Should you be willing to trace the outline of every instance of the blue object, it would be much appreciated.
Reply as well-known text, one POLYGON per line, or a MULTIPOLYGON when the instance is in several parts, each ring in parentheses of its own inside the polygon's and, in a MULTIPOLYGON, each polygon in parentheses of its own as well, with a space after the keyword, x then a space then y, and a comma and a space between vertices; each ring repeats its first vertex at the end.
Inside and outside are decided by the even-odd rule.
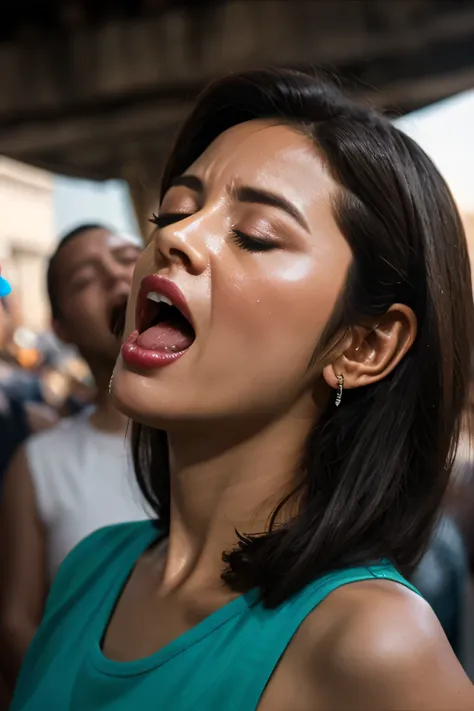
POLYGON ((8 281, 2 277, 0 275, 0 298, 2 298, 8 296, 11 292, 11 287, 8 281))
POLYGON ((414 589, 389 563, 333 571, 312 582, 274 610, 263 607, 256 589, 234 599, 150 655, 133 661, 118 662, 106 657, 100 647, 118 599, 139 557, 163 536, 151 521, 117 525, 97 531, 81 542, 65 560, 55 578, 41 625, 26 656, 10 711, 42 711, 49 709, 76 711, 190 711, 255 711, 266 686, 286 648, 304 619, 334 590, 348 583, 365 580, 390 580, 414 589))

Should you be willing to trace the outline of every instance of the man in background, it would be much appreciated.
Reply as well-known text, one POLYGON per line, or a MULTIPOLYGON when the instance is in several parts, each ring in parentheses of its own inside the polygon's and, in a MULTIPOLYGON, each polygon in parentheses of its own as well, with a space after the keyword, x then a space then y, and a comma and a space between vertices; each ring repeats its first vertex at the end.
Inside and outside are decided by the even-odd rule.
POLYGON ((3 560, 1 621, 2 637, 0 644, 6 660, 6 676, 13 685, 23 657, 40 621, 48 589, 59 565, 67 554, 82 538, 102 526, 146 517, 145 508, 134 479, 126 434, 126 419, 110 405, 108 387, 120 346, 112 332, 112 325, 124 311, 140 246, 130 239, 94 224, 80 226, 64 237, 50 260, 47 276, 47 286, 55 334, 65 343, 75 345, 95 378, 96 394, 94 406, 62 422, 51 430, 34 436, 18 451, 5 478, 1 516, 2 529, 0 542, 3 560))

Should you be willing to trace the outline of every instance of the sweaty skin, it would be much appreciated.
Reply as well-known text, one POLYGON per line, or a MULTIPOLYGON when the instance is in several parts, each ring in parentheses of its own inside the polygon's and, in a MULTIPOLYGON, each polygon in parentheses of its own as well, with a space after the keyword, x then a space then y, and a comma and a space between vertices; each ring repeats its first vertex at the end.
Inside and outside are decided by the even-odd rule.
MULTIPOLYGON (((343 334, 328 354, 314 358, 316 347, 344 285, 352 254, 335 222, 330 205, 338 188, 311 140, 291 128, 253 120, 225 131, 185 173, 185 177, 165 194, 159 211, 162 225, 137 263, 127 315, 125 338, 134 331, 136 300, 142 278, 155 272, 170 279, 183 291, 194 321, 196 339, 184 355, 167 367, 143 370, 132 368, 119 357, 113 383, 113 396, 120 409, 138 421, 168 431, 171 470, 171 518, 169 539, 140 557, 113 614, 102 646, 105 657, 125 662, 152 654, 236 596, 221 583, 222 553, 236 544, 235 529, 250 533, 263 531, 276 502, 293 486, 300 452, 310 428, 336 392, 338 374, 344 374, 345 388, 359 387, 385 377, 408 351, 416 335, 416 319, 409 308, 395 304, 370 330, 360 325, 343 334), (288 210, 255 192, 269 192, 289 202, 288 210)), ((336 591, 307 618, 289 646, 260 700, 259 711, 316 711, 412 709, 472 709, 473 689, 455 658, 432 611, 416 595, 394 583, 376 581, 349 585, 336 591)))

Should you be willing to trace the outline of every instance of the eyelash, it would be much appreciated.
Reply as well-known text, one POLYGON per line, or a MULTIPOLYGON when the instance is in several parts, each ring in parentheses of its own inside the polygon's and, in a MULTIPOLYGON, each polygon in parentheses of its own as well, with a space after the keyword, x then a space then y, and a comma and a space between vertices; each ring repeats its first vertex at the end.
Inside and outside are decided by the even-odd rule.
POLYGON ((171 224, 187 217, 190 215, 183 213, 171 213, 164 215, 158 215, 152 212, 152 216, 148 221, 155 225, 160 229, 163 228, 170 224, 171 224))
POLYGON ((233 229, 232 232, 232 238, 239 247, 249 252, 265 252, 274 250, 278 247, 275 243, 268 240, 259 239, 248 235, 240 231, 233 229))
MULTIPOLYGON (((277 245, 271 241, 252 237, 238 230, 233 229, 231 232, 233 240, 238 247, 252 253, 259 252, 265 252, 277 249, 277 245)), ((190 216, 184 213, 171 213, 164 215, 156 215, 154 212, 149 221, 155 225, 160 229, 175 222, 190 216)))

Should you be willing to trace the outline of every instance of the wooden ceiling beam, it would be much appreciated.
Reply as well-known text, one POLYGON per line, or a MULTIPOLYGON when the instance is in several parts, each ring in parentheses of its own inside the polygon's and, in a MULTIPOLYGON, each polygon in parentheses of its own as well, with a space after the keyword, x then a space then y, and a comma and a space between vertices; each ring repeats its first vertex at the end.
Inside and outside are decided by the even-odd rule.
POLYGON ((204 13, 175 7, 158 17, 111 21, 103 26, 82 28, 69 34, 35 35, 34 40, 0 45, 0 75, 3 81, 0 96, 0 153, 65 174, 101 179, 121 176, 124 162, 160 163, 177 126, 188 111, 198 91, 217 74, 236 69, 276 62, 295 67, 318 64, 332 67, 358 92, 368 95, 372 102, 400 113, 417 108, 474 86, 474 4, 437 0, 405 0, 392 3, 385 0, 318 0, 267 0, 263 2, 232 1, 218 3, 204 13))

